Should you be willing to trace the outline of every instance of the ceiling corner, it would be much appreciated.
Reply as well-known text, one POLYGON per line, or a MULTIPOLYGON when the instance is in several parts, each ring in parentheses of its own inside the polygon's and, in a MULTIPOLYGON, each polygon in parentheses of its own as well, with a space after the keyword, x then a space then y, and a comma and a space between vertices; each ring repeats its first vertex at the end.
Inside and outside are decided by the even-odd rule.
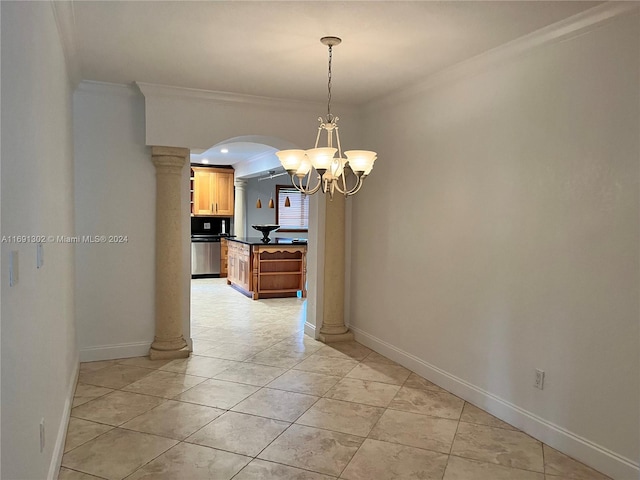
POLYGON ((68 75, 74 87, 78 85, 82 79, 82 71, 80 57, 78 52, 75 27, 74 2, 69 0, 64 1, 50 0, 64 53, 68 75))

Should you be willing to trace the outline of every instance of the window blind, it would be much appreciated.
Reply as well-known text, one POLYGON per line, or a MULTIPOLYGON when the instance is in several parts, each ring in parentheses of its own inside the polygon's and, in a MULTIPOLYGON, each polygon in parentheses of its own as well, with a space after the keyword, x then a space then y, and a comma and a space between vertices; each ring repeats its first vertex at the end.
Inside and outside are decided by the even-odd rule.
POLYGON ((295 231, 304 231, 308 230, 309 207, 309 200, 308 196, 301 193, 293 187, 282 186, 278 185, 276 188, 276 199, 277 203, 276 222, 280 227, 280 231, 292 230, 295 231), (288 196, 290 203, 290 207, 285 207, 285 201, 288 196))

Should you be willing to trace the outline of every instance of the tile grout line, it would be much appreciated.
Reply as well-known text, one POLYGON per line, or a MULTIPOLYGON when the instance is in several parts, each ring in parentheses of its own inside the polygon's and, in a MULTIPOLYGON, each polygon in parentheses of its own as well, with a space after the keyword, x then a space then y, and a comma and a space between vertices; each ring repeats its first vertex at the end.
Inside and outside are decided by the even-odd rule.
POLYGON ((88 475, 92 475, 97 478, 101 480, 108 480, 106 478, 84 472, 83 471, 72 468, 61 466, 61 469, 64 468, 68 470, 88 475))
MULTIPOLYGON (((420 450, 444 454, 436 451, 392 441, 372 439, 371 434, 377 426, 384 415, 390 411, 395 411, 437 419, 457 420, 456 429, 450 445, 446 463, 442 475, 445 476, 451 457, 466 459, 476 463, 492 465, 545 475, 551 475, 546 473, 547 467, 545 458, 544 443, 519 430, 470 421, 462 421, 462 414, 468 402, 435 385, 439 390, 434 389, 409 387, 407 383, 412 375, 418 375, 410 370, 407 376, 400 385, 383 381, 352 377, 347 376, 361 365, 387 365, 404 367, 396 363, 376 362, 367 359, 377 352, 371 350, 362 358, 357 360, 342 352, 344 356, 326 354, 318 354, 323 349, 330 348, 330 345, 325 345, 307 354, 307 352, 291 352, 297 355, 305 355, 296 363, 288 366, 263 364, 252 359, 273 348, 279 346, 285 353, 287 349, 305 348, 304 341, 300 347, 296 340, 300 335, 304 340, 304 330, 298 327, 299 320, 292 324, 278 319, 270 320, 271 317, 264 316, 265 320, 259 324, 252 322, 243 322, 239 329, 232 321, 231 315, 222 326, 206 324, 197 324, 199 328, 205 329, 204 334, 215 330, 224 329, 227 335, 251 335, 251 329, 259 329, 255 331, 264 331, 269 328, 282 332, 288 329, 295 329, 292 333, 271 344, 254 354, 249 356, 242 360, 229 359, 192 353, 192 357, 205 358, 213 358, 218 360, 227 361, 249 365, 261 365, 278 368, 284 371, 263 385, 255 385, 238 381, 220 379, 214 378, 237 365, 233 365, 217 373, 213 376, 194 375, 186 372, 174 372, 162 369, 166 364, 157 367, 128 364, 124 363, 126 359, 121 361, 113 359, 115 363, 103 366, 91 372, 84 372, 85 375, 91 377, 91 374, 113 366, 127 366, 154 371, 160 371, 186 377, 194 377, 203 378, 202 382, 192 386, 172 397, 169 397, 141 392, 133 392, 124 389, 152 374, 151 371, 139 379, 126 385, 116 388, 97 385, 84 381, 79 383, 97 387, 108 388, 113 391, 95 397, 73 408, 77 408, 109 395, 118 391, 132 394, 164 399, 161 403, 135 416, 116 426, 72 416, 81 420, 111 427, 109 430, 75 447, 67 453, 112 431, 118 429, 169 439, 177 443, 130 473, 127 478, 181 443, 188 445, 197 445, 250 458, 249 462, 233 475, 234 479, 241 472, 254 460, 261 460, 257 458, 294 425, 310 428, 343 435, 348 435, 360 438, 362 442, 339 474, 340 477, 351 463, 366 441, 370 439, 390 444, 413 448, 420 450), (542 472, 509 466, 475 459, 452 453, 461 423, 489 429, 497 429, 526 435, 537 442, 542 450, 542 472), (227 413, 228 412, 251 416, 288 423, 285 429, 274 438, 255 456, 248 455, 186 441, 191 437, 227 413), (125 428, 123 425, 160 407, 169 401, 173 401, 186 404, 204 406, 224 411, 220 415, 201 426, 182 440, 125 428), (319 427, 297 423, 303 416, 317 405, 320 400, 325 398, 330 401, 344 402, 356 405, 366 405, 383 410, 365 437, 348 433, 338 432, 329 428, 319 427), (263 389, 268 389, 285 392, 316 397, 315 401, 310 405, 292 421, 276 419, 266 416, 231 410, 263 389), (425 413, 412 411, 390 406, 397 398, 399 394, 404 388, 417 390, 435 395, 446 393, 455 397, 463 402, 461 412, 457 419, 432 415, 425 413), (205 383, 208 379, 238 385, 254 387, 258 389, 228 408, 222 408, 186 400, 176 398, 205 383), (343 380, 358 380, 362 382, 369 382, 398 387, 393 397, 385 406, 364 404, 359 402, 330 397, 326 396, 343 380), (330 377, 338 377, 337 381, 320 395, 312 393, 290 390, 291 387, 274 387, 269 385, 289 372, 300 372, 304 374, 311 374, 324 375, 330 377), (319 358, 326 358, 328 364, 333 360, 351 360, 356 364, 347 372, 342 375, 317 371, 297 369, 296 367, 315 355, 319 358)), ((221 341, 201 339, 195 334, 192 338, 214 344, 209 350, 215 349, 217 344, 234 344, 223 337, 221 341)), ((269 460, 264 461, 324 475, 328 474, 309 469, 269 460)), ((279 305, 269 311, 269 315, 278 315, 279 305)), ((257 305, 249 300, 245 305, 250 306, 257 305)), ((256 341, 261 342, 260 337, 256 337, 256 341)), ((475 407, 486 413, 491 415, 479 407, 475 407)), ((267 307, 263 303, 260 308, 267 307)), ((313 380, 309 384, 313 388, 313 380)), ((205 316, 211 316, 209 311, 205 316)), ((277 356, 277 352, 270 352, 277 356)))

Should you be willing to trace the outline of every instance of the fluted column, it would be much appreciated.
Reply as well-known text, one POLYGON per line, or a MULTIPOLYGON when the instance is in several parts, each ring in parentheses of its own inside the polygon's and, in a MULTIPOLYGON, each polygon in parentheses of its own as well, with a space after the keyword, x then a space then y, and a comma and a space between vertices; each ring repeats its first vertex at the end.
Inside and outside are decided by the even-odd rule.
POLYGON ((235 189, 234 219, 234 234, 238 237, 245 237, 246 235, 245 215, 246 211, 246 190, 247 180, 239 179, 235 179, 234 183, 235 189))
POLYGON ((182 172, 190 152, 187 148, 152 146, 152 160, 156 168, 156 220, 155 245, 155 337, 150 350, 150 359, 162 359, 185 358, 189 356, 189 349, 182 333, 182 292, 180 279, 183 275, 182 262, 182 229, 181 224, 184 214, 181 210, 181 192, 182 172))
POLYGON ((337 193, 332 200, 326 195, 326 205, 324 257, 324 276, 323 313, 322 326, 319 333, 319 340, 327 343, 354 340, 353 333, 345 326, 344 319, 345 256, 345 197, 337 193))

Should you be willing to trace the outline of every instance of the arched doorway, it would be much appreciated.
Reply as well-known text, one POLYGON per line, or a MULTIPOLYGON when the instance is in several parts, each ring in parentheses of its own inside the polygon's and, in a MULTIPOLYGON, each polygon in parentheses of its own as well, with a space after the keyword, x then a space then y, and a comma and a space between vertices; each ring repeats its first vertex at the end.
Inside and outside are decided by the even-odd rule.
MULTIPOLYGON (((190 157, 191 166, 196 169, 212 167, 224 168, 232 167, 235 174, 235 206, 228 233, 242 237, 254 237, 259 234, 251 228, 251 224, 264 223, 276 223, 275 208, 269 208, 269 199, 277 199, 276 184, 291 185, 291 180, 281 166, 275 154, 279 149, 296 148, 295 144, 279 138, 256 135, 244 135, 223 140, 208 148, 192 151, 190 157), (256 199, 261 197, 264 204, 256 205, 256 199)), ((209 325, 201 316, 200 311, 208 309, 230 318, 234 318, 235 313, 232 309, 243 309, 247 316, 260 309, 238 298, 238 292, 229 287, 225 288, 225 281, 198 279, 191 280, 190 314, 191 320, 190 333, 186 333, 186 339, 190 336, 195 344, 194 350, 202 351, 198 344, 208 345, 206 341, 201 339, 203 327, 209 325), (218 308, 218 304, 211 305, 212 295, 219 295, 219 305, 230 305, 228 310, 218 308)), ((306 321, 307 300, 300 300, 303 309, 299 314, 295 302, 289 304, 294 307, 287 310, 283 306, 286 302, 280 301, 283 316, 289 310, 299 316, 308 335, 315 337, 314 326, 306 321)), ((307 239, 308 231, 300 232, 275 231, 272 235, 279 239, 294 238, 307 239)), ((185 218, 186 222, 196 223, 213 221, 217 219, 196 214, 194 219, 193 212, 191 219, 185 218)), ((307 277, 312 279, 316 274, 317 262, 313 261, 307 269, 307 277)), ((317 242, 311 242, 309 256, 317 257, 317 242)), ((308 220, 313 223, 312 230, 317 224, 317 207, 308 220)), ((219 325, 221 322, 210 322, 210 325, 219 325)), ((229 355, 235 359, 236 351, 229 355)))

